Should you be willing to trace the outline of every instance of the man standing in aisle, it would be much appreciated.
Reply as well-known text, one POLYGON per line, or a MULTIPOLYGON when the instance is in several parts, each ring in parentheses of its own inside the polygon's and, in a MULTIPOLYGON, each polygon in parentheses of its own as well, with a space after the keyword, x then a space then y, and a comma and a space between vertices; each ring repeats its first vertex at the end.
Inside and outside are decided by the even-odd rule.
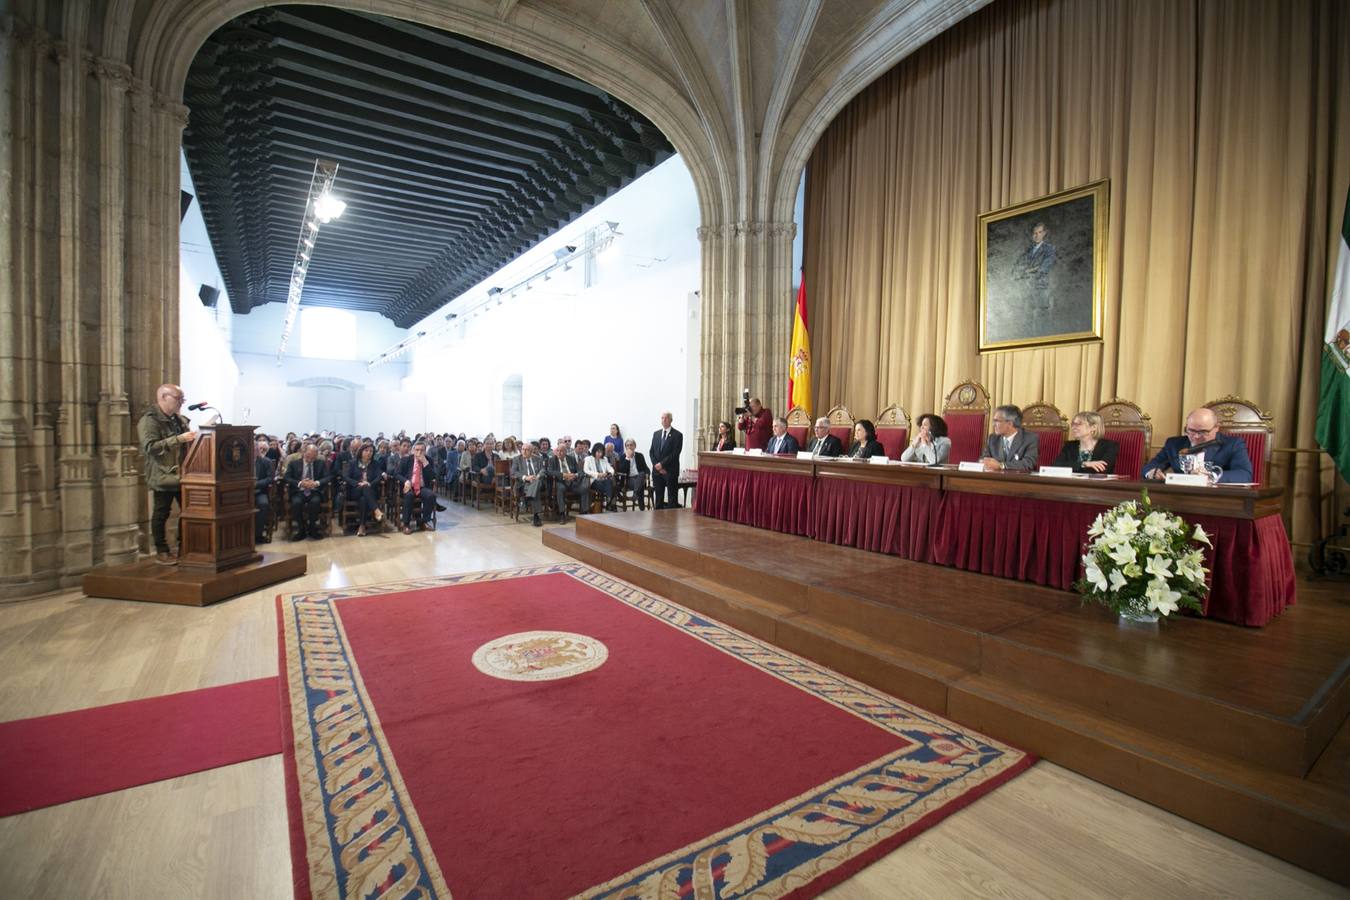
POLYGON ((166 536, 166 524, 173 502, 179 502, 181 463, 184 446, 196 438, 196 432, 191 431, 187 418, 179 414, 185 398, 180 386, 165 383, 156 390, 156 405, 144 413, 137 425, 139 447, 146 460, 146 484, 153 492, 153 508, 151 520, 151 536, 156 550, 155 563, 163 565, 177 565, 177 557, 170 551, 166 536))
POLYGON ((654 432, 649 454, 652 465, 652 475, 655 509, 679 508, 677 490, 682 448, 682 434, 672 427, 673 415, 667 410, 661 416, 662 428, 654 432))

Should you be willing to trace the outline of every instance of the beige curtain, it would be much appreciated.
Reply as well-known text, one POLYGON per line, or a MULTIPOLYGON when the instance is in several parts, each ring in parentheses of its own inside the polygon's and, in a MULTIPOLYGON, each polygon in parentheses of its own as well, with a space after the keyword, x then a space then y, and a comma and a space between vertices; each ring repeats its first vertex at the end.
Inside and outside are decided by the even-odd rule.
MULTIPOLYGON (((1154 419, 1155 443, 1179 431, 1186 410, 1230 392, 1251 399, 1275 415, 1277 447, 1313 447, 1319 353, 1328 295, 1328 250, 1335 247, 1350 174, 1350 10, 1344 2, 1271 2, 1267 0, 1000 0, 930 43, 861 93, 826 130, 807 167, 804 260, 815 354, 816 402, 822 411, 837 403, 864 417, 896 401, 914 415, 939 408, 948 389, 971 377, 987 386, 995 402, 1052 402, 1068 415, 1116 396, 1136 401, 1154 419), (977 215, 1103 178, 1110 179, 1104 343, 1061 348, 978 354, 977 215)), ((1276 454, 1273 479, 1286 483, 1296 541, 1317 532, 1333 474, 1324 456, 1276 454)))

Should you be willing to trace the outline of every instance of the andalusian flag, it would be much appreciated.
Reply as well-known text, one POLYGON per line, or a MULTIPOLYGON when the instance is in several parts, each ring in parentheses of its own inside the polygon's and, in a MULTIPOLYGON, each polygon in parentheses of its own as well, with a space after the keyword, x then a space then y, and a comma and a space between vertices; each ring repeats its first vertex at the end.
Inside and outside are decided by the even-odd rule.
POLYGON ((800 407, 810 415, 812 405, 810 381, 811 367, 806 302, 806 288, 803 274, 797 298, 789 363, 789 376, 787 396, 789 411, 794 407, 800 407))
POLYGON ((1321 370, 1321 386, 1316 425, 1316 440, 1323 449, 1330 454, 1342 477, 1350 481, 1350 194, 1348 194, 1342 228, 1332 296, 1326 328, 1321 370))

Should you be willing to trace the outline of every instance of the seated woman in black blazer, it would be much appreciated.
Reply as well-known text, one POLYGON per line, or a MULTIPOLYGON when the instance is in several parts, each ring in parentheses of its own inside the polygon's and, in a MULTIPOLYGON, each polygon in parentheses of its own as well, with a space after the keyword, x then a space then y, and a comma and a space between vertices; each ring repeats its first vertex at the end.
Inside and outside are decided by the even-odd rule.
POLYGON ((711 449, 714 451, 729 451, 735 448, 735 431, 729 423, 725 421, 720 421, 717 427, 717 437, 711 449))
POLYGON ((863 419, 856 422, 854 430, 854 440, 845 456, 849 458, 869 459, 873 456, 885 456, 885 451, 880 442, 876 440, 875 426, 871 421, 863 419))
POLYGON ((1102 437, 1104 427, 1102 417, 1095 412, 1083 411, 1075 415, 1071 421, 1070 432, 1074 439, 1066 442, 1052 465, 1072 468, 1075 473, 1113 474, 1119 447, 1117 442, 1102 437))

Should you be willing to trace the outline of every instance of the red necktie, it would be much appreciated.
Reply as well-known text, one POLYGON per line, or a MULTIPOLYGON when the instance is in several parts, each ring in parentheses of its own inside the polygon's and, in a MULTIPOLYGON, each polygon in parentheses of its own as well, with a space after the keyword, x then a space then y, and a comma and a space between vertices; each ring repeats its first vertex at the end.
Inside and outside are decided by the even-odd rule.
POLYGON ((414 458, 414 462, 412 476, 412 489, 415 494, 419 494, 422 487, 422 465, 420 459, 414 458))

